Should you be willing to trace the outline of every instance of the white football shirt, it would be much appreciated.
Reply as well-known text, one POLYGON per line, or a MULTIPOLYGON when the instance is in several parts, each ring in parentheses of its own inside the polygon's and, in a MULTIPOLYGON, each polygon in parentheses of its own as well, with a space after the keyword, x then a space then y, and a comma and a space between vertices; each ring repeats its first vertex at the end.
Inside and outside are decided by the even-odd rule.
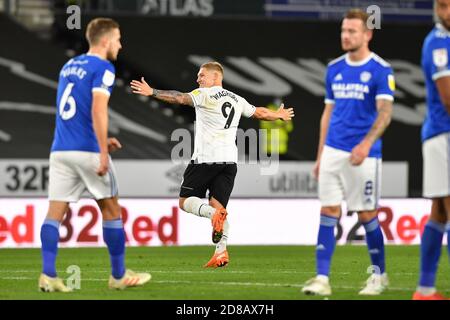
POLYGON ((243 98, 219 86, 196 89, 189 93, 193 101, 196 115, 194 151, 192 156, 192 160, 202 163, 221 162, 230 162, 237 163, 238 157, 238 152, 236 144, 236 137, 237 129, 241 115, 249 118, 254 114, 256 107, 250 104, 243 98))

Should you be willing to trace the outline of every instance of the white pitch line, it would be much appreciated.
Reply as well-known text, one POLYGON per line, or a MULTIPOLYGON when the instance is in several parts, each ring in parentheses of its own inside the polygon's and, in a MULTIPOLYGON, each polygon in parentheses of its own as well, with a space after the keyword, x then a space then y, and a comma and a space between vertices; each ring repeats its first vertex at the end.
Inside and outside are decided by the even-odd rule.
MULTIPOLYGON (((184 270, 186 271, 180 270, 169 271, 167 270, 145 270, 145 272, 155 273, 172 274, 205 274, 214 270, 202 270, 196 271, 184 270)), ((267 271, 264 273, 269 273, 290 274, 294 273, 301 274, 314 274, 314 271, 280 271, 267 271)), ((0 270, 0 273, 39 273, 39 270, 0 270)), ((255 271, 246 271, 228 270, 223 273, 232 274, 255 274, 255 271)), ((94 273, 109 274, 111 270, 91 270, 87 273, 94 273)), ((335 274, 350 274, 346 272, 338 273, 336 272, 335 274)), ((57 270, 61 273, 64 273, 64 270, 57 270)), ((222 270, 224 269, 219 269, 222 270)))
MULTIPOLYGON (((288 287, 301 288, 304 286, 302 284, 280 283, 272 283, 250 282, 218 282, 200 281, 178 280, 152 280, 151 283, 168 284, 180 284, 193 285, 191 284, 199 285, 230 286, 241 286, 274 287, 288 287)), ((36 278, 26 277, 0 277, 0 280, 36 280, 36 278)), ((388 291, 405 291, 412 292, 416 288, 388 287, 388 291)), ((358 290, 362 287, 348 286, 334 286, 332 287, 337 289, 352 290, 358 290)), ((107 282, 107 279, 91 278, 82 278, 81 281, 96 282, 107 282)))
MULTIPOLYGON (((145 270, 143 271, 152 273, 173 274, 204 274, 210 272, 214 272, 214 270, 201 270, 197 271, 189 270, 176 270, 172 271, 168 270, 145 270)), ((315 271, 308 271, 286 270, 270 270, 263 273, 286 274, 315 274, 315 271)), ((39 273, 39 270, 0 270, 0 274, 3 273, 39 273)), ((223 273, 226 274, 255 274, 255 271, 247 271, 229 270, 219 269, 224 270, 223 273)), ((91 273, 109 274, 111 270, 90 270, 86 272, 91 273)), ((389 273, 389 275, 393 275, 408 276, 418 276, 418 273, 389 273)), ((350 272, 333 272, 333 274, 344 275, 350 275, 350 272)), ((64 273, 64 270, 58 270, 59 272, 64 273)), ((217 270, 218 272, 222 271, 217 270)))

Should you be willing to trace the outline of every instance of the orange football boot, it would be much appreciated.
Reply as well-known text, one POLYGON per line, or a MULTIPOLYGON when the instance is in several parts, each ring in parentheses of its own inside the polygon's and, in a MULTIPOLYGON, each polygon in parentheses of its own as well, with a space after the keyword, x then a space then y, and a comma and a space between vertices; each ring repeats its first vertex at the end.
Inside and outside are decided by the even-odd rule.
POLYGON ((436 292, 434 294, 430 295, 423 295, 419 292, 417 290, 413 295, 412 300, 446 300, 448 299, 441 294, 436 292))
POLYGON ((222 267, 226 266, 229 262, 229 256, 227 250, 224 251, 220 253, 215 253, 212 258, 208 261, 208 263, 203 266, 206 268, 211 267, 213 268, 222 267))
POLYGON ((214 243, 218 243, 222 237, 223 233, 223 226, 227 216, 227 212, 225 208, 219 208, 221 209, 216 209, 216 210, 213 215, 211 220, 213 228, 212 237, 212 242, 214 243))

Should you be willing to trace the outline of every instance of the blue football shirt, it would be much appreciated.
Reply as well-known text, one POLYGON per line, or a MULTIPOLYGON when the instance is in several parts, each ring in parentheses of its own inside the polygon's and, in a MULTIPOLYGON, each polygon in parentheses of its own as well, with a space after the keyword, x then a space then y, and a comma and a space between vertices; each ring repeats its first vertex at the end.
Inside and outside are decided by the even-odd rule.
POLYGON ((450 42, 450 34, 442 25, 437 24, 435 28, 429 33, 424 42, 422 50, 422 68, 424 73, 427 93, 427 113, 422 128, 422 140, 424 141, 437 135, 446 132, 450 132, 450 117, 441 101, 435 82, 438 78, 450 76, 449 62, 450 42))
POLYGON ((109 95, 111 94, 115 78, 115 68, 110 62, 95 55, 84 54, 69 60, 63 67, 60 72, 57 93, 57 101, 56 124, 53 143, 50 151, 78 151, 99 152, 99 148, 92 121, 92 93, 97 91, 109 95))
MULTIPOLYGON (((332 112, 325 144, 331 147, 349 152, 362 141, 371 128, 378 114, 376 104, 376 99, 394 100, 395 82, 391 65, 372 52, 369 57, 359 62, 351 62, 346 54, 330 62, 327 69, 325 82, 326 86, 325 104, 335 104, 332 112)), ((369 153, 369 157, 381 158, 382 152, 382 144, 380 138, 373 145, 369 153)))

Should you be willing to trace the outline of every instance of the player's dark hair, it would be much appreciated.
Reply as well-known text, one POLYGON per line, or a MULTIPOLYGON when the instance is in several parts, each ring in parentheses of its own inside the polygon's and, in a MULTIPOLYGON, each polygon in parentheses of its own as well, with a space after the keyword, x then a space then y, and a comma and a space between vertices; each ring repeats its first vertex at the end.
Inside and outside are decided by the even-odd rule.
POLYGON ((96 18, 89 22, 87 27, 86 34, 86 39, 90 45, 96 45, 102 36, 107 33, 114 29, 119 29, 119 24, 112 19, 108 18, 96 18))
POLYGON ((221 73, 222 75, 224 74, 224 70, 222 65, 218 62, 209 62, 202 64, 200 68, 204 68, 210 70, 216 71, 221 73))
POLYGON ((366 27, 367 26, 367 22, 369 18, 369 14, 364 11, 356 8, 357 9, 350 9, 346 14, 344 18, 349 19, 358 19, 362 21, 364 26, 366 27))

